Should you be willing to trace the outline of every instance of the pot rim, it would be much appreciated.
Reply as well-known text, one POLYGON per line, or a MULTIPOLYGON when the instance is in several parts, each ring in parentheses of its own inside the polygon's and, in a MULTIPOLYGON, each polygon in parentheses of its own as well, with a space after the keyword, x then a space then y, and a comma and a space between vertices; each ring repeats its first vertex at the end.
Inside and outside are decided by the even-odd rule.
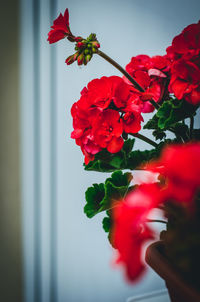
POLYGON ((149 246, 148 247, 146 251, 145 258, 146 263, 162 278, 164 279, 167 285, 167 287, 172 287, 183 294, 184 292, 184 296, 189 297, 188 302, 189 301, 198 302, 200 301, 200 293, 199 293, 194 289, 185 283, 185 282, 181 277, 177 271, 172 267, 170 263, 167 259, 160 251, 164 246, 164 245, 163 241, 158 241, 153 243, 149 246))

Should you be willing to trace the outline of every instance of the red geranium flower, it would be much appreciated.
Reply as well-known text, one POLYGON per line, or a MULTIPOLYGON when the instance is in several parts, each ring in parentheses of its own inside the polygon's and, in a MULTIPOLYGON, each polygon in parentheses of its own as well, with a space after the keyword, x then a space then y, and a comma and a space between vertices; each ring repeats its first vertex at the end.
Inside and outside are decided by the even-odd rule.
POLYGON ((153 239, 154 237, 153 231, 146 225, 147 217, 152 209, 158 206, 160 201, 159 196, 159 187, 155 184, 141 184, 136 190, 131 193, 127 195, 126 199, 115 206, 113 210, 113 226, 112 235, 111 239, 114 247, 118 250, 119 255, 116 262, 125 266, 126 274, 128 280, 133 281, 137 280, 141 275, 144 271, 145 267, 142 261, 141 253, 143 244, 148 240, 153 239))
POLYGON ((196 24, 192 24, 188 26, 178 35, 173 39, 172 44, 171 46, 167 48, 167 53, 169 58, 173 61, 178 59, 184 56, 184 57, 189 55, 190 57, 196 55, 198 55, 200 50, 200 21, 196 24))
POLYGON ((134 91, 133 87, 129 84, 125 83, 123 79, 117 76, 113 76, 109 77, 103 77, 99 79, 95 79, 88 83, 87 87, 82 90, 80 99, 72 107, 71 112, 73 119, 73 126, 74 130, 70 136, 75 139, 85 156, 85 162, 88 162, 93 159, 95 154, 105 148, 111 153, 115 153, 121 150, 124 142, 122 136, 123 130, 127 133, 137 133, 141 128, 141 121, 143 121, 141 114, 141 110, 143 106, 138 93, 134 91))
POLYGON ((174 93, 178 100, 184 98, 189 102, 195 105, 200 103, 200 66, 197 66, 192 60, 188 61, 190 60, 179 59, 172 65, 171 74, 171 78, 169 86, 169 91, 174 93))
MULTIPOLYGON (((141 102, 145 103, 144 104, 142 111, 146 113, 151 112, 155 109, 150 103, 145 101, 147 101, 152 99, 156 102, 160 102, 162 99, 165 91, 165 87, 167 75, 166 74, 169 70, 169 62, 165 56, 160 56, 150 57, 146 55, 139 55, 132 58, 130 63, 126 67, 127 72, 136 80, 145 91, 140 93, 141 102)), ((130 84, 130 82, 126 79, 124 80, 130 84)))
POLYGON ((50 44, 54 43, 66 37, 67 36, 72 36, 72 34, 69 27, 69 14, 68 9, 66 9, 64 15, 64 16, 60 13, 59 17, 53 21, 53 26, 51 26, 52 30, 48 33, 48 40, 50 44))
POLYGON ((114 153, 119 152, 123 146, 123 140, 121 136, 123 131, 123 126, 122 121, 118 112, 114 110, 110 109, 107 110, 100 113, 94 124, 94 129, 93 127, 95 142, 100 146, 103 148, 107 148, 108 152, 114 153))
POLYGON ((141 121, 143 121, 143 117, 141 116, 141 112, 140 108, 136 105, 132 105, 131 107, 127 107, 126 110, 127 111, 123 117, 123 127, 125 132, 128 133, 137 133, 140 131, 141 127, 141 121))

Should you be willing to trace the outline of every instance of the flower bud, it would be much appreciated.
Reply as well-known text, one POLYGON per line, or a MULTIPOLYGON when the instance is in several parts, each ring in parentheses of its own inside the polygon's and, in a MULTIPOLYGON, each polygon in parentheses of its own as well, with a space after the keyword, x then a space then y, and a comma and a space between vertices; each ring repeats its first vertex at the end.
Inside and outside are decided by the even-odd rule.
POLYGON ((86 55, 89 54, 90 51, 86 48, 84 51, 85 56, 86 55))
POLYGON ((80 42, 84 39, 82 37, 78 36, 79 37, 75 37, 75 42, 80 42))
POLYGON ((78 65, 82 65, 84 61, 84 54, 82 53, 78 56, 77 61, 78 65))
POLYGON ((85 56, 84 61, 84 65, 88 65, 86 64, 91 60, 92 56, 92 55, 89 54, 85 56))
POLYGON ((93 53, 97 53, 97 48, 93 47, 92 46, 92 51, 93 53))
POLYGON ((100 47, 100 43, 97 41, 93 41, 92 44, 95 48, 99 48, 100 47))
POLYGON ((76 53, 70 56, 66 59, 65 63, 68 65, 72 64, 75 60, 76 61, 77 58, 79 54, 79 52, 76 53))
POLYGON ((86 45, 82 42, 78 42, 77 45, 78 48, 82 48, 86 45))
POLYGON ((95 40, 96 40, 96 34, 95 33, 91 33, 88 38, 88 40, 92 41, 95 40))
POLYGON ((69 65, 73 63, 74 61, 73 55, 72 55, 68 57, 65 61, 66 64, 69 65))

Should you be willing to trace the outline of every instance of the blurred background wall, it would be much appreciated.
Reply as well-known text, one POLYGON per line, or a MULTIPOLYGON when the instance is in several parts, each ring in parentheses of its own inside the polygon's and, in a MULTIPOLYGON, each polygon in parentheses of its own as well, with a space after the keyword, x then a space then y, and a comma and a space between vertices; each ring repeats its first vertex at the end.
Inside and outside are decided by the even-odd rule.
MULTIPOLYGON (((0 220, 0 301, 13 302, 23 301, 30 302, 95 302, 126 301, 127 297, 147 292, 165 287, 162 280, 149 270, 146 276, 139 284, 132 286, 125 283, 121 271, 113 269, 110 264, 113 256, 112 250, 101 227, 102 215, 91 220, 85 217, 83 211, 85 189, 93 183, 104 181, 107 175, 84 171, 82 166, 83 158, 80 150, 70 138, 70 133, 72 129, 70 113, 71 104, 79 98, 81 89, 93 78, 105 75, 120 75, 117 71, 97 57, 85 68, 78 68, 75 64, 67 67, 64 61, 74 48, 63 40, 57 45, 48 45, 46 38, 53 20, 68 7, 70 12, 70 21, 72 32, 85 36, 92 32, 96 32, 103 49, 124 67, 133 55, 144 53, 151 55, 163 54, 174 36, 190 23, 197 22, 199 18, 200 4, 198 0, 185 1, 179 0, 170 1, 160 0, 145 1, 141 0, 80 1, 76 0, 22 0, 5 1, 1 6, 0 31, 1 35, 0 116, 1 147, 0 220)), ((138 143, 136 148, 146 148, 146 146, 138 143)))
POLYGON ((20 137, 19 86, 20 80, 19 65, 19 35, 20 27, 19 0, 12 0, 1 3, 0 16, 0 35, 1 39, 0 54, 0 64, 1 68, 0 77, 0 140, 1 144, 0 153, 0 242, 0 301, 4 301, 8 302, 15 301, 22 301, 22 294, 23 290, 22 283, 22 258, 21 213, 20 186, 20 156, 19 152, 20 144, 20 137))

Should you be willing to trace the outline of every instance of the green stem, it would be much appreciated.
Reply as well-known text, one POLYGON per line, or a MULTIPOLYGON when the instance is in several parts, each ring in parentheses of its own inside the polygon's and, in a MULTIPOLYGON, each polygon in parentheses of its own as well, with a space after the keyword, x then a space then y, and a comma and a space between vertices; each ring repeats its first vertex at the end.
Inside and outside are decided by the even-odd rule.
POLYGON ((159 220, 155 219, 157 220, 151 219, 147 219, 147 222, 155 222, 167 224, 167 222, 162 220, 159 220))
MULTIPOLYGON (((97 54, 99 55, 116 68, 129 80, 138 91, 143 92, 145 91, 133 77, 121 66, 115 61, 103 52, 99 50, 98 50, 97 54)), ((159 109, 160 106, 152 99, 148 101, 157 109, 159 109)))
POLYGON ((194 118, 192 115, 190 118, 190 137, 192 140, 193 132, 194 122, 194 118))
POLYGON ((145 136, 141 134, 137 133, 133 134, 134 133, 129 133, 129 135, 131 135, 139 139, 144 141, 149 144, 155 147, 159 146, 158 145, 158 144, 153 141, 145 136))

